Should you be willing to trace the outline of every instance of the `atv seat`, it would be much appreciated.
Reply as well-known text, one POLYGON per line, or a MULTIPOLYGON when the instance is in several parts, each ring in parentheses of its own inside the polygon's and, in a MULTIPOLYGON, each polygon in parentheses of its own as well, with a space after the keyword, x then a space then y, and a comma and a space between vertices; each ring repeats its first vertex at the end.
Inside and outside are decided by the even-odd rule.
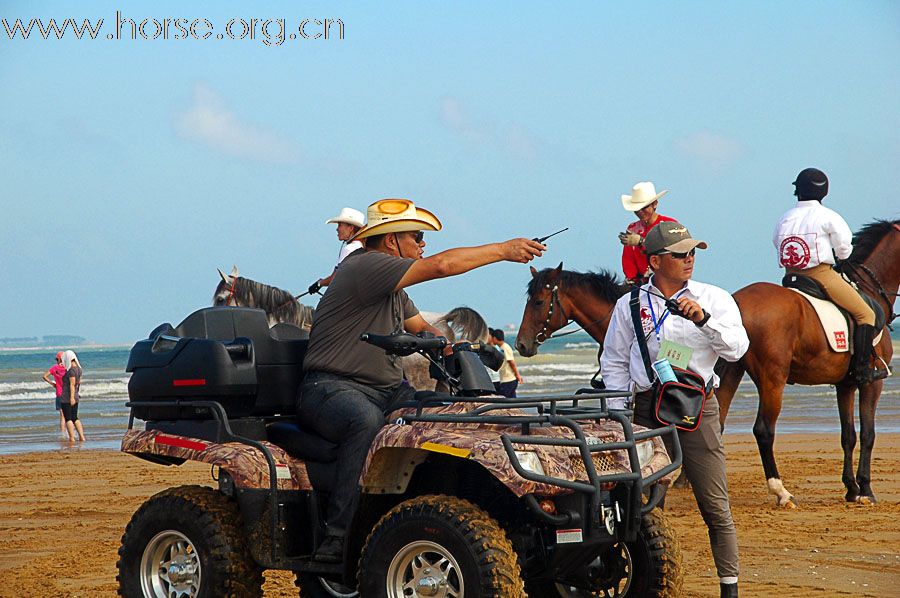
MULTIPOLYGON (((786 288, 793 288, 813 297, 833 303, 816 281, 808 277, 796 274, 786 274, 782 280, 782 286, 786 288)), ((857 289, 858 293, 861 297, 875 313, 875 329, 880 330, 885 327, 886 319, 885 314, 881 305, 874 299, 865 293, 857 289)), ((844 309, 835 304, 844 315, 850 325, 854 327, 854 321, 844 309)))
POLYGON ((302 428, 297 419, 291 418, 272 423, 267 426, 267 436, 269 441, 284 449, 291 456, 301 460, 325 463, 329 463, 337 460, 337 445, 302 428))

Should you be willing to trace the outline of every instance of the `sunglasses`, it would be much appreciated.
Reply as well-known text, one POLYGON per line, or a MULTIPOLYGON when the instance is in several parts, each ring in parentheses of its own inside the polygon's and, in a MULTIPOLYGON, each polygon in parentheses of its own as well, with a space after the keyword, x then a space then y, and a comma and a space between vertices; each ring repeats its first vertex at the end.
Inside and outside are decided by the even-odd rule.
POLYGON ((692 249, 688 252, 665 252, 658 254, 660 255, 667 254, 671 256, 676 259, 683 260, 690 256, 691 257, 695 256, 696 252, 696 249, 692 249))
POLYGON ((423 242, 424 238, 424 232, 422 231, 417 231, 409 233, 413 236, 414 241, 418 244, 423 242))

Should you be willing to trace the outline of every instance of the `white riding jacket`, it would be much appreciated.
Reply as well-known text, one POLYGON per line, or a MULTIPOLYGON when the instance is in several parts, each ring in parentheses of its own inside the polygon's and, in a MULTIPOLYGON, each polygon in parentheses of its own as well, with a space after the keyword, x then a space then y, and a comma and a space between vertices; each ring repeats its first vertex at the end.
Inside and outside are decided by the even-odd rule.
POLYGON ((796 206, 785 213, 776 225, 773 240, 778 256, 778 263, 781 268, 789 267, 800 270, 808 269, 823 263, 828 264, 835 264, 834 255, 843 260, 850 256, 852 249, 852 234, 848 225, 840 215, 815 200, 797 201, 796 206))

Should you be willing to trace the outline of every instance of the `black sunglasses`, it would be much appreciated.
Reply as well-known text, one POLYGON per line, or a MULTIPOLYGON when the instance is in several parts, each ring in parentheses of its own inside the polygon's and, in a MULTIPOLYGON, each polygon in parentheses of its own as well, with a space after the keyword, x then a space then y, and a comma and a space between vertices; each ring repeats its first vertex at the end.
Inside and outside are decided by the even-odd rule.
POLYGON ((412 234, 414 239, 417 244, 422 243, 424 239, 424 232, 422 231, 417 231, 410 233, 412 234))
POLYGON ((692 249, 688 252, 668 252, 673 258, 681 260, 685 259, 690 256, 691 257, 695 256, 696 249, 692 249))

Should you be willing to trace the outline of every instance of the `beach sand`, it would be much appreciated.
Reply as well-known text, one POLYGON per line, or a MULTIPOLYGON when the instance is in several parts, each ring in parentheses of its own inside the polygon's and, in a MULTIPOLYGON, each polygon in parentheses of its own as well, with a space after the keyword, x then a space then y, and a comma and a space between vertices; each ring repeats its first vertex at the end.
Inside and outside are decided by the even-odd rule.
MULTIPOLYGON (((900 434, 884 434, 877 437, 873 466, 873 486, 880 502, 875 506, 865 507, 843 503, 839 435, 781 435, 775 442, 785 486, 796 495, 800 508, 790 511, 775 508, 773 499, 767 495, 755 443, 750 435, 726 435, 732 506, 737 525, 742 560, 741 595, 794 597, 823 596, 900 596, 900 467, 900 434)), ((0 597, 103 597, 116 595, 116 553, 122 532, 131 515, 146 498, 165 487, 193 483, 210 484, 209 466, 194 464, 166 468, 113 451, 69 450, 0 456, 0 597)), ((684 559, 686 596, 719 596, 705 529, 689 490, 671 490, 666 508, 680 538, 684 559)), ((298 596, 290 573, 266 572, 266 597, 298 596)))

